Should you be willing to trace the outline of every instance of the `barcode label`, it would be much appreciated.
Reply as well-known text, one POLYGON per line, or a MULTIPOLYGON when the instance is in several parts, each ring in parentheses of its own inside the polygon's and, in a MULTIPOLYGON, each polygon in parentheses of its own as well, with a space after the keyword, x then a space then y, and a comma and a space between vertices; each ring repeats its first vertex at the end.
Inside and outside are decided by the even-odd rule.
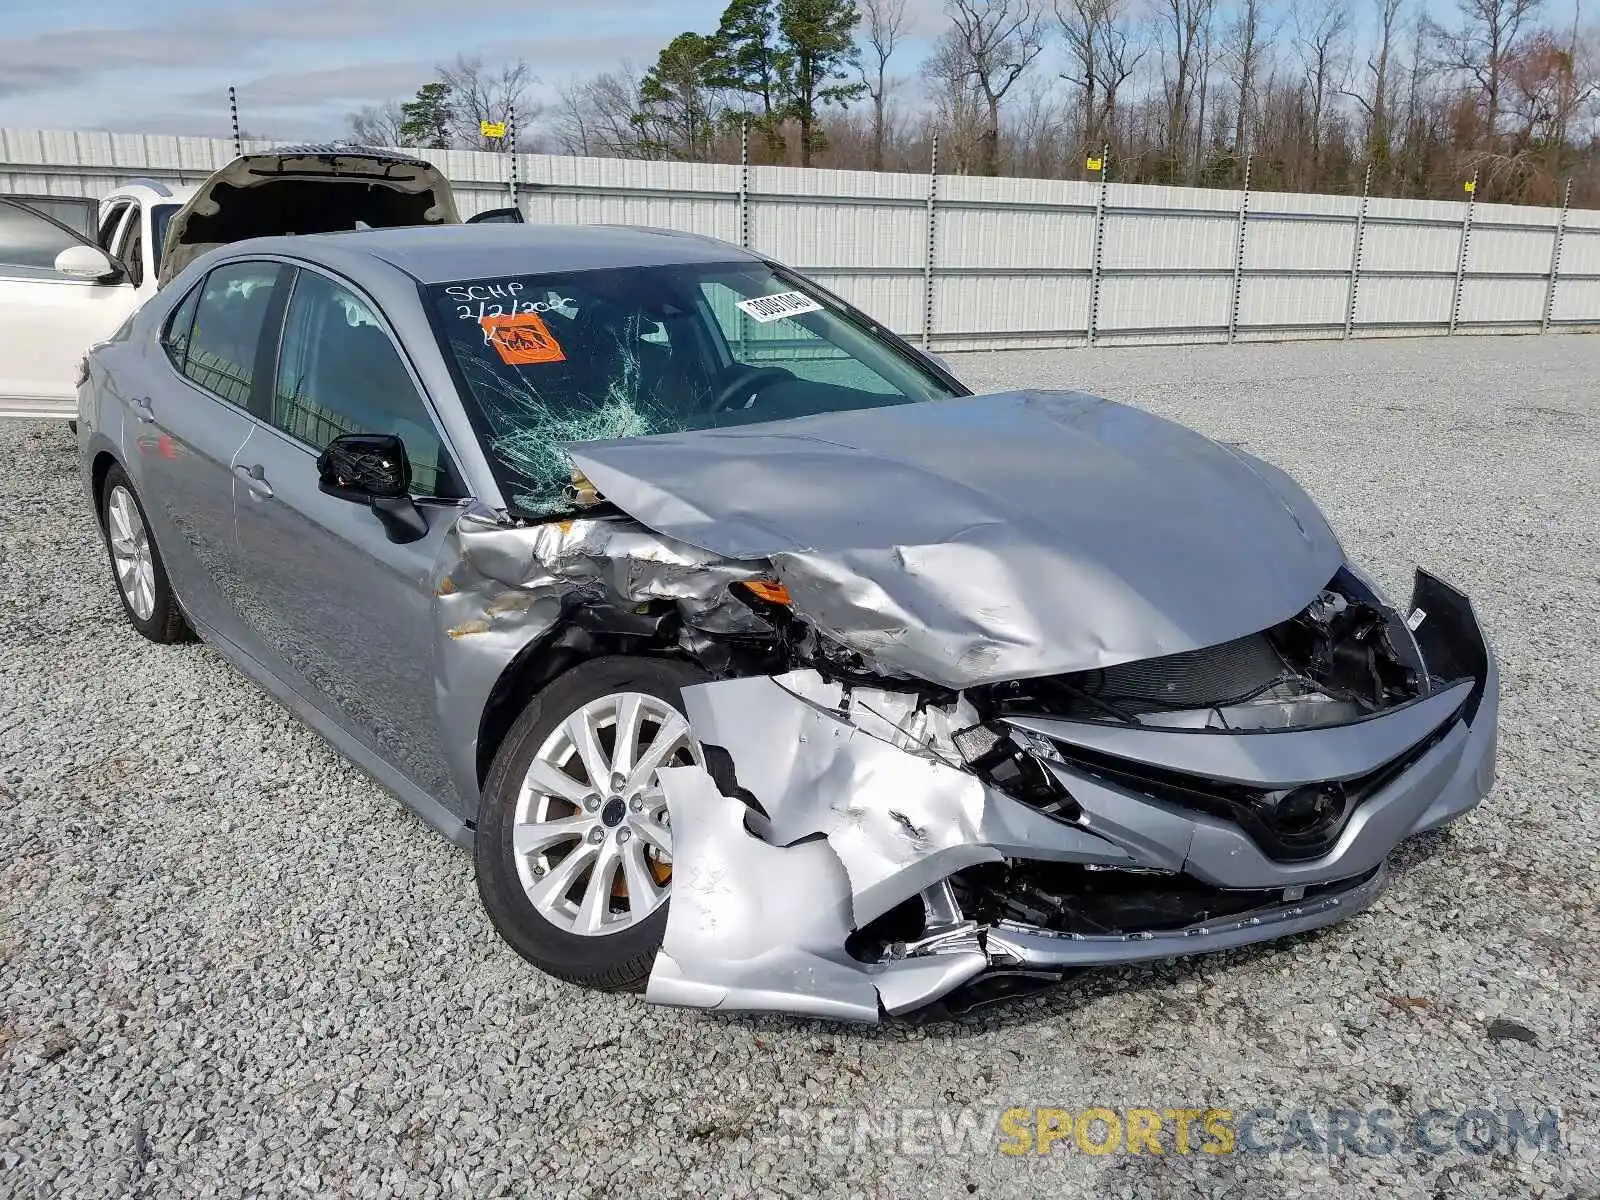
POLYGON ((759 323, 766 323, 809 312, 822 311, 822 306, 801 292, 791 291, 737 302, 737 307, 759 323))
POLYGON ((1407 619, 1406 623, 1409 629, 1413 632, 1417 630, 1426 618, 1426 614, 1424 610, 1418 608, 1413 610, 1407 619))

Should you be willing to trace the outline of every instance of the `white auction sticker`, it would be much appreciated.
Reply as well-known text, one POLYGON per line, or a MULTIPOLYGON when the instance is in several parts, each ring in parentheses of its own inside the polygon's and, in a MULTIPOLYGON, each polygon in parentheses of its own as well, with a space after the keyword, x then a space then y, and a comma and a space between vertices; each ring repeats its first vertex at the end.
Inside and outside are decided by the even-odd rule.
POLYGON ((1426 615, 1424 610, 1417 608, 1408 617, 1406 623, 1409 629, 1414 632, 1418 629, 1425 619, 1426 615))
POLYGON ((822 306, 797 290, 784 293, 763 296, 737 302, 737 307, 758 322, 765 323, 810 312, 822 311, 822 306))

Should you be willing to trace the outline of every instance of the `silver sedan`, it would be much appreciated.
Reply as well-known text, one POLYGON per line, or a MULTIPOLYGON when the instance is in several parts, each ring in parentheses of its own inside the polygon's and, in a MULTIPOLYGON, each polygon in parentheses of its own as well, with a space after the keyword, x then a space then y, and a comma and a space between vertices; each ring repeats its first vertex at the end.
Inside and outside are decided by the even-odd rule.
POLYGON ((1470 811, 1492 784, 1498 695, 1495 661, 1465 596, 1421 570, 1407 605, 1389 600, 1347 557, 1311 499, 1272 465, 1139 410, 1067 390, 973 396, 934 359, 783 266, 710 239, 643 229, 489 226, 260 238, 201 255, 89 359, 79 398, 80 463, 129 622, 155 642, 199 635, 446 836, 473 851, 480 894, 497 931, 531 963, 565 980, 690 1006, 779 1010, 869 1021, 939 1001, 954 1009, 1046 982, 1073 968, 1226 948, 1326 925, 1372 901, 1397 842, 1470 811))

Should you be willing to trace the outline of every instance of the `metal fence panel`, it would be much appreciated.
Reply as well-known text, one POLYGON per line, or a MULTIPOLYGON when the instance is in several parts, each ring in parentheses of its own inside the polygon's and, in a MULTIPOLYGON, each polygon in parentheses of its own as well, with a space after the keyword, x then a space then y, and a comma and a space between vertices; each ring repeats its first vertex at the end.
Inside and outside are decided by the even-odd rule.
POLYGON ((1231 272, 1236 250, 1235 229, 1236 213, 1221 211, 1211 214, 1178 211, 1166 214, 1112 208, 1106 213, 1102 269, 1165 272, 1180 270, 1214 270, 1231 272))
POLYGON ((1337 328, 1342 331, 1348 294, 1348 280, 1342 276, 1275 276, 1251 280, 1241 296, 1238 323, 1240 328, 1263 330, 1337 328))
POLYGON ((1417 279, 1400 276, 1369 277, 1363 274, 1358 300, 1356 323, 1358 330, 1364 328, 1379 332, 1437 327, 1441 332, 1448 328, 1453 292, 1453 277, 1417 279))
POLYGON ((1089 285, 1088 277, 1036 276, 1009 277, 955 276, 941 280, 935 330, 939 334, 980 338, 989 346, 1026 340, 1028 334, 1066 334, 1076 338, 1087 337, 1089 285))
POLYGON ((1600 277, 1574 281, 1563 279, 1555 295, 1551 317, 1552 325, 1581 325, 1592 326, 1600 323, 1596 316, 1600 311, 1600 277))
POLYGON ((1246 271, 1311 271, 1347 276, 1350 267, 1355 226, 1354 216, 1332 221, 1295 219, 1290 221, 1275 215, 1259 214, 1252 208, 1245 251, 1246 271))
MULTIPOLYGON (((1002 272, 1005 268, 1031 270, 1047 266, 1054 270, 1088 272, 1091 266, 1095 217, 1092 208, 1045 211, 1007 206, 948 209, 939 215, 936 242, 937 270, 961 269, 1002 272)), ((918 213, 919 226, 924 218, 918 213)))
POLYGON ((1101 334, 1226 334, 1232 280, 1227 276, 1113 276, 1103 278, 1098 326, 1101 334))
POLYGON ((1537 327, 1540 322, 1546 293, 1546 281, 1542 278, 1480 278, 1464 280, 1458 322, 1465 324, 1492 325, 1527 325, 1537 327))
MULTIPOLYGON (((1561 253, 1561 290, 1567 289, 1569 276, 1600 276, 1600 227, 1586 228, 1575 224, 1566 228, 1561 253)), ((1597 313, 1591 312, 1589 316, 1594 317, 1597 313)))
MULTIPOLYGON (((511 203, 514 196, 529 221, 558 224, 615 223, 665 227, 716 237, 798 267, 889 326, 939 349, 1525 329, 1600 328, 1600 212, 1446 200, 1408 200, 1123 184, 1101 180, 1041 180, 605 159, 466 151, 417 151, 449 175, 463 217, 511 203)), ((175 185, 194 184, 235 155, 233 140, 91 131, 0 129, 0 192, 99 197, 126 179, 147 175, 175 185)))

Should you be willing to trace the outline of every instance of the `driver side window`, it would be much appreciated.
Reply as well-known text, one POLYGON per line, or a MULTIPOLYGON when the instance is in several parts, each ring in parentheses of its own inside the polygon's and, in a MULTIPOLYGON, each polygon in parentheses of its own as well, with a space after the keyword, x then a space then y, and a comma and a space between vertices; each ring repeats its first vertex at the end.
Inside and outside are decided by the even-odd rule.
POLYGON ((402 437, 410 464, 414 496, 452 498, 465 494, 434 421, 387 331, 367 302, 315 270, 300 270, 287 311, 270 418, 273 426, 320 451, 338 436, 354 433, 393 434, 402 437))
POLYGON ((0 200, 0 276, 25 279, 62 280, 67 278, 55 270, 55 258, 64 250, 84 244, 82 240, 63 227, 22 205, 6 200, 0 200))

